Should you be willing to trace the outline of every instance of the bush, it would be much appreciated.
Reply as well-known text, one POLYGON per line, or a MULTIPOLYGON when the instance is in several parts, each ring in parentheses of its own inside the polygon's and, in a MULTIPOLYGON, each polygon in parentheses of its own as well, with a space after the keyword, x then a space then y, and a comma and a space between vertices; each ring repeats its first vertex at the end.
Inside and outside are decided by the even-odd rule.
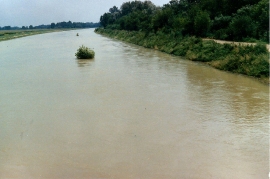
POLYGON ((95 52, 89 48, 82 45, 77 51, 77 53, 75 53, 75 56, 79 59, 90 59, 94 58, 95 54, 95 52))
POLYGON ((224 40, 226 40, 228 37, 229 36, 227 31, 229 30, 226 29, 220 29, 214 32, 214 38, 224 40))
POLYGON ((252 19, 248 16, 237 16, 233 18, 231 24, 230 22, 229 28, 231 29, 234 39, 239 40, 243 40, 243 38, 248 37, 254 37, 255 35, 256 29, 256 25, 252 19))
POLYGON ((204 11, 200 11, 195 17, 194 22, 194 26, 196 35, 201 37, 205 37, 210 27, 210 18, 208 13, 204 11))

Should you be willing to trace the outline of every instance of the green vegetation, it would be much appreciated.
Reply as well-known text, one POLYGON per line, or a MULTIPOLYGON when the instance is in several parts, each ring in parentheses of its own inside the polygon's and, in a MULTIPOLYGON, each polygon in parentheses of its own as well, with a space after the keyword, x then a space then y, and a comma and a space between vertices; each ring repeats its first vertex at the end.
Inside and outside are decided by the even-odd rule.
POLYGON ((52 23, 49 25, 47 25, 47 28, 53 28, 51 29, 62 28, 93 28, 101 26, 98 24, 100 23, 86 22, 87 23, 79 22, 75 22, 67 21, 69 22, 62 21, 64 22, 52 23))
POLYGON ((36 30, 4 30, 0 31, 0 41, 9 40, 17 38, 21 38, 22 37, 34 35, 46 33, 53 32, 57 32, 65 30, 63 29, 59 29, 55 30, 49 29, 43 30, 40 29, 36 30))
POLYGON ((103 14, 100 18, 100 23, 104 28, 111 29, 134 31, 143 31, 147 33, 154 33, 161 32, 167 34, 178 36, 186 36, 207 37, 225 40, 238 41, 244 41, 254 39, 265 42, 269 41, 269 0, 243 0, 241 1, 229 0, 172 0, 162 7, 155 6, 151 1, 134 1, 123 3, 120 9, 115 6, 109 9, 109 12, 103 14))
POLYGON ((187 37, 175 38, 175 36, 162 33, 162 32, 153 33, 149 33, 138 31, 115 30, 98 28, 94 32, 113 38, 135 44, 148 48, 156 49, 169 54, 186 57, 188 59, 194 61, 200 61, 218 69, 246 75, 251 76, 258 78, 265 83, 269 82, 268 78, 269 76, 269 63, 268 52, 266 48, 265 44, 249 45, 227 44, 221 44, 217 43, 212 40, 205 41, 200 38, 193 37, 187 37))
POLYGON ((95 52, 89 48, 82 45, 82 47, 81 45, 77 51, 77 53, 75 53, 75 56, 79 59, 90 59, 94 58, 95 54, 95 52))
POLYGON ((269 38, 269 0, 245 0, 241 1, 229 0, 171 0, 162 7, 155 6, 151 1, 131 1, 123 3, 120 8, 115 6, 109 9, 109 12, 103 14, 100 18, 100 25, 103 27, 96 29, 96 32, 114 38, 149 48, 153 48, 167 53, 179 56, 183 56, 190 60, 203 62, 218 69, 242 74, 259 78, 268 83, 269 81, 269 54, 266 48, 269 38), (215 39, 245 42, 255 42, 259 44, 220 44, 212 40, 204 40, 201 38, 215 39))
POLYGON ((0 27, 0 30, 19 30, 19 29, 24 30, 31 29, 29 30, 36 29, 61 29, 66 28, 64 29, 71 28, 77 28, 75 29, 82 28, 95 28, 100 26, 100 24, 99 23, 87 22, 86 23, 80 22, 73 22, 69 21, 67 22, 63 21, 63 22, 52 23, 47 25, 42 24, 42 25, 35 26, 31 25, 27 26, 22 26, 21 28, 16 26, 14 27, 8 26, 0 27))

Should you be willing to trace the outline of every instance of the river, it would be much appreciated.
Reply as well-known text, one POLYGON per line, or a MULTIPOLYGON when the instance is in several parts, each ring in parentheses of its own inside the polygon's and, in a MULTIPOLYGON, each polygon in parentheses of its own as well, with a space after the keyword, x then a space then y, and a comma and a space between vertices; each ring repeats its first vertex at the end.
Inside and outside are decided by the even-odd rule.
POLYGON ((269 87, 260 83, 252 78, 220 71, 204 65, 152 50, 110 39, 94 33, 94 29, 84 29, 31 36, 0 43, 0 178, 7 179, 110 179, 262 179, 268 179, 269 163, 269 87), (76 60, 75 53, 81 44, 94 49, 96 55, 93 60, 76 60))

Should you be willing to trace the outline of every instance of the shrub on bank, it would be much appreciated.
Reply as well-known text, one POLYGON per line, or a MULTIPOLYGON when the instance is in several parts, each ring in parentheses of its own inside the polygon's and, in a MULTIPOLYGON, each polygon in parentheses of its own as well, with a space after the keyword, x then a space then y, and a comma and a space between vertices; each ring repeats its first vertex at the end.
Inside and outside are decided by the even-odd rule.
POLYGON ((95 52, 89 48, 82 45, 77 51, 77 53, 75 53, 75 55, 77 58, 78 59, 90 59, 94 58, 95 54, 95 52))
POLYGON ((181 37, 177 38, 160 32, 154 33, 150 33, 146 35, 144 32, 136 32, 105 29, 96 29, 95 32, 117 39, 143 46, 148 48, 152 48, 171 54, 185 57, 190 60, 204 62, 218 69, 260 78, 269 78, 269 54, 266 48, 265 44, 249 45, 227 44, 219 44, 213 41, 205 41, 199 38, 193 37, 181 37))

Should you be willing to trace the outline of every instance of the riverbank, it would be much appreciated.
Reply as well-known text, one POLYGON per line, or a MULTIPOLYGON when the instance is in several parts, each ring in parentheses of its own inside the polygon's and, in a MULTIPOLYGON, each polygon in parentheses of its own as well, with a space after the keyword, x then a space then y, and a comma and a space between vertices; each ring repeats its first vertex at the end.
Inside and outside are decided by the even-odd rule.
POLYGON ((0 33, 0 42, 2 41, 9 40, 17 38, 19 38, 34 35, 46 33, 57 32, 69 30, 75 30, 73 29, 30 29, 26 30, 1 30, 0 33))
POLYGON ((199 61, 211 66, 217 69, 245 75, 257 78, 260 81, 266 84, 269 84, 269 53, 265 45, 265 44, 248 45, 230 44, 222 44, 218 43, 213 40, 202 40, 201 38, 191 37, 187 37, 183 38, 165 34, 157 32, 156 34, 152 33, 147 34, 143 32, 135 31, 130 31, 116 30, 97 28, 95 32, 106 36, 112 38, 149 48, 155 49, 166 53, 178 56, 182 56, 189 60, 195 61, 199 61))
MULTIPOLYGON (((241 42, 229 41, 221 40, 213 39, 205 38, 202 40, 211 40, 217 42, 215 43, 224 44, 241 45, 245 45, 243 46, 252 45, 254 46, 258 43, 250 42, 241 42)), ((268 44, 266 44, 266 49, 267 47, 268 52, 270 52, 270 45, 268 44)))

